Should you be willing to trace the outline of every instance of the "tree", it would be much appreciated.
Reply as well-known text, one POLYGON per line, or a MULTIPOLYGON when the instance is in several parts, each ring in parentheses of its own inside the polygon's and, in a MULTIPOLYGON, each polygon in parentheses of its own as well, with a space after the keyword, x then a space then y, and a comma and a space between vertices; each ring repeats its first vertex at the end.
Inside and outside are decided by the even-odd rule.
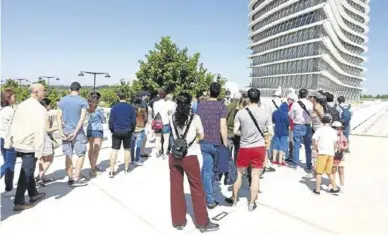
MULTIPOLYGON (((145 56, 146 60, 139 60, 140 68, 136 74, 137 78, 132 87, 133 92, 138 92, 141 90, 153 91, 162 88, 175 94, 185 91, 195 95, 200 92, 207 91, 209 88, 210 83, 214 81, 216 76, 208 71, 199 61, 200 57, 199 52, 189 57, 187 48, 180 49, 175 43, 171 41, 170 37, 162 37, 161 41, 155 44, 155 49, 149 51, 149 54, 145 56)), ((225 79, 220 79, 221 85, 224 86, 225 79)))
POLYGON ((29 93, 28 88, 24 86, 20 87, 19 88, 19 84, 17 81, 10 79, 6 79, 5 83, 1 86, 1 90, 3 90, 5 88, 12 88, 16 97, 17 103, 19 103, 23 101, 29 97, 29 93))
POLYGON ((101 100, 109 107, 111 107, 119 101, 116 93, 113 89, 107 88, 99 90, 99 91, 101 95, 101 100))

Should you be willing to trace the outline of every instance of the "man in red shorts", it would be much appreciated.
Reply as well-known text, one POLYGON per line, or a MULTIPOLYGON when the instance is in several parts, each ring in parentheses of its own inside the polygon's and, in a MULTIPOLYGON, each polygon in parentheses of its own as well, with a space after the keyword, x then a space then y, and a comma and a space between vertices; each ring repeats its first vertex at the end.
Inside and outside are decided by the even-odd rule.
POLYGON ((260 98, 260 90, 253 88, 248 91, 248 96, 250 103, 247 108, 240 110, 235 117, 234 128, 234 133, 241 136, 240 143, 240 148, 239 150, 236 164, 238 169, 238 177, 236 182, 233 187, 233 197, 225 199, 229 203, 235 205, 238 199, 238 194, 242 181, 242 175, 250 164, 252 168, 251 175, 252 180, 250 189, 251 191, 248 207, 249 211, 253 211, 256 207, 255 201, 257 197, 259 189, 259 183, 260 173, 263 167, 266 156, 266 149, 264 135, 264 131, 268 131, 271 135, 273 131, 271 119, 269 112, 264 109, 260 109, 258 105, 260 98))

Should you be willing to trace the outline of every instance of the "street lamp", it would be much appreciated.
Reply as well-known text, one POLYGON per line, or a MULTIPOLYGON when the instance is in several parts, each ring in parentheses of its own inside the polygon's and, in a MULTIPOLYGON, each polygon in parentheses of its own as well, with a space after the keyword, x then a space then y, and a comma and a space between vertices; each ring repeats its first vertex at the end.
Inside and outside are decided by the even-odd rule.
POLYGON ((28 81, 30 80, 23 78, 16 78, 12 80, 16 80, 19 81, 19 86, 21 89, 22 85, 22 81, 30 82, 28 81))
POLYGON ((44 79, 47 79, 47 85, 49 88, 50 84, 50 79, 55 79, 57 81, 61 80, 58 78, 60 77, 54 76, 41 76, 37 79, 40 81, 44 79))
POLYGON ((84 73, 89 74, 93 74, 94 76, 94 82, 93 89, 95 93, 96 90, 96 75, 105 75, 106 78, 110 78, 110 75, 108 73, 102 72, 95 72, 83 71, 79 71, 81 72, 77 75, 80 76, 84 76, 84 73))

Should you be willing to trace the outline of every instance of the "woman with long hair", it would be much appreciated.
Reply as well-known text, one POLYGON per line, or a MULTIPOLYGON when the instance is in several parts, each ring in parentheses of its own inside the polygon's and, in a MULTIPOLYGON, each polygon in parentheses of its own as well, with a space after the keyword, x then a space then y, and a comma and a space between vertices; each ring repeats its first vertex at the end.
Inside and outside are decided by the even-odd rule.
MULTIPOLYGON (((54 151, 54 141, 55 141, 52 134, 53 132, 58 130, 58 128, 53 128, 53 120, 52 116, 48 115, 46 127, 46 132, 43 150, 42 152, 42 156, 39 161, 39 173, 37 177, 36 178, 37 183, 41 185, 41 186, 45 186, 45 183, 52 181, 54 180, 52 179, 46 179, 45 174, 48 169, 51 165, 53 161, 54 151)), ((46 98, 39 102, 49 111, 51 110, 51 100, 47 98, 46 98)))
POLYGON ((13 148, 7 149, 4 148, 4 140, 7 133, 11 124, 14 111, 13 105, 16 103, 16 97, 14 93, 12 88, 5 88, 1 93, 1 100, 0 123, 0 132, 1 152, 5 163, 1 167, 1 178, 5 175, 5 196, 12 196, 13 185, 14 171, 16 160, 16 153, 13 148))
POLYGON ((142 104, 143 103, 141 98, 135 98, 133 102, 133 104, 136 110, 136 127, 132 136, 131 145, 131 162, 138 166, 142 166, 143 164, 144 163, 140 162, 140 157, 147 157, 144 153, 144 144, 146 136, 145 132, 145 128, 148 121, 148 116, 147 107, 142 104))
POLYGON ((183 230, 187 223, 186 216, 187 211, 184 190, 184 173, 186 173, 190 186, 195 221, 198 228, 201 232, 216 231, 220 226, 209 221, 206 205, 205 195, 201 178, 199 162, 197 157, 201 152, 201 151, 198 141, 204 139, 204 133, 202 124, 199 116, 191 113, 191 105, 192 97, 187 93, 181 93, 177 98, 177 106, 175 114, 170 117, 170 124, 174 140, 185 137, 188 147, 186 156, 181 159, 174 157, 174 154, 170 154, 169 158, 170 178, 171 213, 173 226, 179 230, 183 230), (183 135, 186 131, 186 136, 183 135))
POLYGON ((87 130, 87 136, 89 144, 89 148, 88 155, 90 163, 91 169, 89 174, 92 178, 97 176, 97 171, 103 171, 97 167, 97 161, 99 153, 103 140, 103 125, 106 121, 106 117, 102 108, 98 107, 99 101, 101 96, 99 92, 91 92, 88 98, 89 106, 88 110, 87 110, 89 114, 87 130))

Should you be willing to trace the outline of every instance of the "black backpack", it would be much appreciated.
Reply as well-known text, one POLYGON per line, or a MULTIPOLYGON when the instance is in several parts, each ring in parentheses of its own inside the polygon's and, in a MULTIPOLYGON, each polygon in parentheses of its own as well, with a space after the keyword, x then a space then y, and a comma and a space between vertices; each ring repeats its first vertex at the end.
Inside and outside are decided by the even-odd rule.
POLYGON ((336 121, 340 121, 340 113, 337 109, 337 104, 336 104, 332 107, 328 105, 326 107, 326 112, 330 114, 332 117, 332 122, 336 121))
POLYGON ((179 135, 176 124, 174 122, 173 124, 175 133, 177 138, 175 139, 174 140, 173 145, 171 148, 171 153, 174 158, 179 160, 183 159, 187 155, 189 147, 193 144, 196 138, 195 136, 194 140, 190 143, 188 144, 186 140, 186 136, 191 124, 194 117, 194 115, 193 113, 190 117, 189 121, 185 129, 185 131, 183 135, 179 135))

